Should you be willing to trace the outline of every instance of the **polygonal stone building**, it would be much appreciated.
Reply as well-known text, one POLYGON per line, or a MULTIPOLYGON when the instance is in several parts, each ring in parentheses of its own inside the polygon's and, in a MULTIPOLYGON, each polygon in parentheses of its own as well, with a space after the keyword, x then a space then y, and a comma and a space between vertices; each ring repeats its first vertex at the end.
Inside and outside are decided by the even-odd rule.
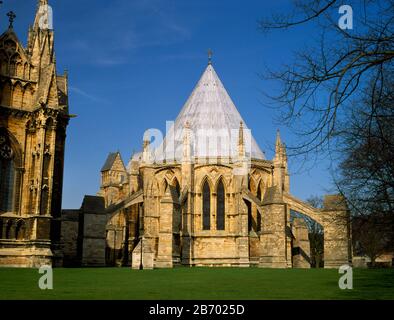
MULTIPOLYGON (((130 265, 134 268, 170 268, 177 265, 194 266, 252 266, 282 268, 295 267, 310 267, 308 231, 302 219, 291 219, 291 210, 308 216, 322 225, 325 233, 325 267, 335 267, 349 262, 349 234, 346 207, 339 196, 327 196, 323 211, 313 208, 290 194, 290 183, 287 164, 286 149, 278 133, 275 148, 276 153, 273 160, 267 160, 251 134, 228 94, 210 62, 194 90, 164 139, 151 130, 145 134, 142 152, 134 155, 126 168, 119 153, 110 153, 101 171, 102 183, 97 199, 85 198, 84 204, 103 198, 102 208, 97 210, 108 215, 105 230, 96 223, 96 231, 81 240, 79 255, 81 265, 130 265), (103 239, 106 243, 104 251, 103 239)), ((80 215, 94 221, 99 221, 102 214, 87 213, 81 208, 80 215)))

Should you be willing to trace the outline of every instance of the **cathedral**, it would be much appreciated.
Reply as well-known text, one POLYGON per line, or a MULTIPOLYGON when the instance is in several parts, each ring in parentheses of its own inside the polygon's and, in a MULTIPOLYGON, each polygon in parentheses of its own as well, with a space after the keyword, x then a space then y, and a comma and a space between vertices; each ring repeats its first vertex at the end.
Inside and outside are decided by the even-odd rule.
POLYGON ((32 267, 45 264, 56 264, 57 258, 61 256, 60 241, 63 169, 66 128, 70 117, 68 113, 68 85, 67 74, 60 75, 56 73, 56 64, 54 48, 54 30, 43 28, 42 15, 38 8, 47 5, 47 0, 40 0, 33 26, 29 28, 26 48, 14 32, 13 25, 16 15, 12 12, 8 13, 9 27, 0 37, 0 265, 32 267))
MULTIPOLYGON (((319 223, 324 229, 324 254, 326 267, 337 267, 350 261, 347 209, 341 198, 336 195, 325 196, 324 209, 316 209, 291 195, 286 148, 277 132, 274 158, 269 161, 259 147, 226 90, 210 61, 199 81, 163 140, 154 146, 149 132, 144 136, 142 152, 133 155, 126 167, 119 152, 109 154, 101 171, 101 188, 96 198, 85 198, 83 207, 101 203, 102 210, 106 215, 105 237, 100 241, 105 244, 105 251, 96 252, 91 228, 87 238, 85 264, 96 263, 101 255, 101 263, 107 265, 129 265, 136 269, 143 268, 171 268, 177 266, 230 266, 245 267, 254 266, 272 268, 310 267, 310 249, 307 226, 303 218, 292 218, 291 212, 300 213, 319 223)), ((85 215, 92 221, 100 218, 93 218, 90 209, 85 215)))
MULTIPOLYGON (((141 141, 142 149, 125 164, 119 152, 109 154, 101 170, 101 183, 97 195, 85 196, 80 208, 75 210, 61 209, 61 203, 65 132, 70 117, 68 110, 67 75, 57 75, 53 44, 53 30, 40 28, 40 17, 38 12, 34 24, 29 31, 27 48, 22 46, 12 28, 14 15, 9 13, 10 27, 0 38, 0 101, 0 265, 30 267, 46 264, 57 266, 126 266, 136 269, 169 268, 178 266, 292 268, 310 268, 310 248, 307 222, 299 216, 305 216, 317 222, 324 229, 324 266, 330 268, 349 263, 351 259, 348 208, 339 195, 326 195, 323 209, 314 208, 291 194, 286 147, 277 132, 274 158, 270 160, 266 158, 230 97, 214 68, 210 57, 200 79, 179 114, 162 139, 154 130, 148 130, 141 141)), ((47 5, 47 0, 39 0, 39 6, 47 5)))

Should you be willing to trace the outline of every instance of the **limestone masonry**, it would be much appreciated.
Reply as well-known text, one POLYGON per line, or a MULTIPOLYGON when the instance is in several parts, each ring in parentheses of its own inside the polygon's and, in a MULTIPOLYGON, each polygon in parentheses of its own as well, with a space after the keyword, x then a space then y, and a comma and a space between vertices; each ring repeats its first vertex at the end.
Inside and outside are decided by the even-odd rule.
MULTIPOLYGON (((297 212, 318 222, 324 229, 324 267, 336 267, 351 262, 348 208, 339 195, 326 195, 323 209, 316 209, 291 195, 286 147, 277 133, 274 159, 267 160, 228 94, 210 62, 169 132, 159 146, 152 146, 148 136, 143 139, 141 152, 133 155, 126 167, 119 152, 109 154, 101 171, 101 185, 97 196, 86 196, 79 210, 61 210, 61 203, 65 134, 69 119, 67 74, 57 75, 52 30, 42 30, 39 25, 39 12, 30 30, 27 47, 23 47, 11 27, 0 37, 0 115, 0 266, 36 267, 45 264, 57 266, 130 266, 134 268, 171 268, 175 266, 224 266, 282 268, 310 268, 310 250, 307 225, 302 218, 292 218, 291 212, 297 212)), ((39 6, 47 5, 47 0, 39 0, 39 6)))
MULTIPOLYGON (((67 74, 61 75, 56 74, 56 63, 54 49, 54 34, 52 30, 44 30, 39 27, 40 15, 37 13, 33 26, 29 28, 27 47, 23 46, 14 32, 11 19, 9 28, 0 37, 0 242, 0 265, 33 267, 44 264, 61 263, 60 233, 61 223, 61 206, 65 136, 66 128, 69 120, 68 109, 68 85, 67 74)), ((40 0, 39 5, 46 5, 48 1, 40 0)))

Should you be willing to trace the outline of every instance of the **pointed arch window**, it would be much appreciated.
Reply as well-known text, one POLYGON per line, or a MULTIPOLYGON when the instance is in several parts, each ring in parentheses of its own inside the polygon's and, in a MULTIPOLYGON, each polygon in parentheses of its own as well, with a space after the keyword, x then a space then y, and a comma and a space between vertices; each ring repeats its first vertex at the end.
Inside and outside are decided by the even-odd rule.
MULTIPOLYGON (((248 232, 251 232, 253 229, 254 225, 253 221, 254 223, 252 208, 252 204, 250 201, 246 201, 248 216, 248 232)), ((248 187, 251 192, 254 193, 255 191, 255 184, 253 179, 249 179, 248 187)))
MULTIPOLYGON (((175 232, 178 233, 181 229, 182 231, 182 211, 180 206, 176 206, 174 210, 173 221, 173 227, 175 232)), ((172 182, 172 186, 174 187, 176 194, 177 199, 181 198, 180 197, 181 191, 179 183, 176 176, 172 182)), ((179 234, 175 235, 174 236, 174 243, 177 243, 176 247, 179 248, 180 242, 179 234)))
POLYGON ((7 83, 3 84, 3 89, 1 93, 0 99, 3 106, 10 106, 11 104, 12 87, 10 83, 7 83))
POLYGON ((25 238, 25 223, 22 221, 18 221, 17 226, 16 224, 15 237, 18 240, 24 240, 25 238))
MULTIPOLYGON (((257 232, 261 231, 261 215, 260 211, 257 211, 257 232)), ((261 201, 263 200, 262 195, 261 182, 258 187, 257 194, 258 199, 261 201)))
POLYGON ((224 185, 222 180, 220 180, 218 185, 217 188, 217 219, 216 224, 217 222, 217 230, 225 230, 225 194, 224 185))
POLYGON ((13 158, 14 155, 9 140, 6 135, 0 133, 0 212, 9 212, 13 211, 14 203, 14 194, 15 168, 13 158))
POLYGON ((175 188, 177 195, 178 199, 180 196, 181 192, 179 183, 177 179, 175 178, 173 182, 173 184, 175 188))
POLYGON ((13 237, 14 230, 13 229, 13 221, 11 220, 9 220, 6 225, 5 239, 12 239, 13 237))
POLYGON ((211 199, 211 194, 209 185, 208 181, 205 181, 203 187, 202 201, 203 211, 203 230, 210 230, 210 217, 211 207, 210 203, 211 199))
POLYGON ((251 202, 247 201, 246 202, 248 214, 248 232, 252 231, 253 227, 253 222, 252 211, 252 207, 251 202))

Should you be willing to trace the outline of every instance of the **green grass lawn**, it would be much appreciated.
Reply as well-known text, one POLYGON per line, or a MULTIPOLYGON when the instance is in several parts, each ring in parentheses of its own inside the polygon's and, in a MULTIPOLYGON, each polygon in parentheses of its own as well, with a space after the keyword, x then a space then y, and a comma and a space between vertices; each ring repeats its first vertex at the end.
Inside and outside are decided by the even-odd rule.
POLYGON ((38 281, 41 276, 36 269, 8 269, 0 269, 0 299, 137 299, 146 300, 153 299, 188 300, 215 299, 249 299, 253 300, 268 299, 394 299, 394 269, 370 270, 354 269, 353 290, 340 290, 338 286, 339 277, 338 270, 310 269, 291 269, 227 268, 183 268, 139 271, 126 268, 70 269, 54 269, 54 290, 44 290, 38 289, 38 281))

